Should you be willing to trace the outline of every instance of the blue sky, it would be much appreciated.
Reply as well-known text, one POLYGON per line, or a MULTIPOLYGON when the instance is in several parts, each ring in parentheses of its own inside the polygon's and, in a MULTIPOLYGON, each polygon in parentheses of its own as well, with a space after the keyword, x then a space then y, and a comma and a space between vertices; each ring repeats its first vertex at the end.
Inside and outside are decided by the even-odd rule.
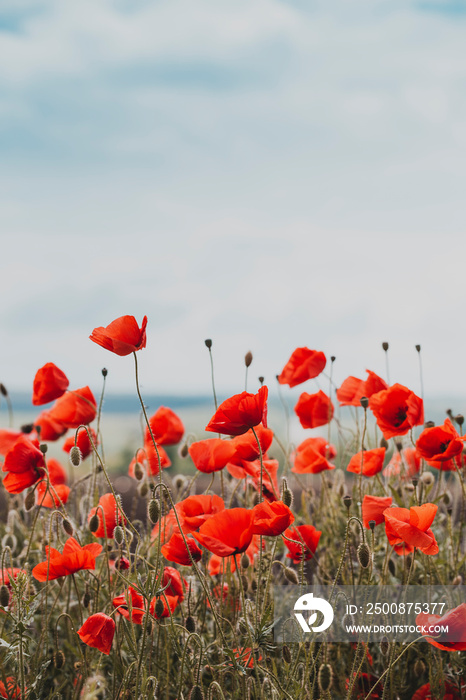
POLYGON ((0 374, 11 387, 28 388, 37 367, 54 360, 77 385, 98 383, 99 368, 107 363, 114 391, 133 389, 132 363, 109 355, 86 339, 93 328, 126 313, 149 317, 148 349, 141 356, 145 386, 152 393, 209 391, 209 376, 204 337, 214 338, 219 386, 226 392, 242 390, 244 353, 251 348, 255 358, 250 376, 265 375, 271 383, 295 347, 304 345, 337 355, 336 381, 350 374, 362 376, 366 368, 384 372, 383 339, 391 342, 392 378, 418 389, 416 342, 423 345, 427 392, 464 394, 466 381, 461 367, 466 348, 462 306, 464 296, 466 111, 465 4, 461 2, 380 0, 285 2, 270 0, 206 1, 4 0, 0 9, 0 111, 1 321, 0 374))

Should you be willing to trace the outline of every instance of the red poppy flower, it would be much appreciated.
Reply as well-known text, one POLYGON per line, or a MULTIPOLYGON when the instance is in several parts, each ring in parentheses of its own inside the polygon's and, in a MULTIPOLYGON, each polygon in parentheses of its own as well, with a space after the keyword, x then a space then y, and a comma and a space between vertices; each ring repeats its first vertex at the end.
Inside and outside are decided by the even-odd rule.
POLYGON ((444 426, 437 426, 424 429, 420 435, 416 443, 416 448, 421 456, 428 461, 442 462, 448 460, 462 452, 463 448, 463 440, 458 434, 449 418, 444 421, 444 426))
POLYGON ((146 347, 146 336, 147 316, 144 316, 141 327, 139 327, 134 316, 126 315, 115 320, 106 327, 98 327, 94 329, 89 337, 94 342, 106 349, 120 356, 125 356, 131 353, 146 347))
POLYGON ((385 439, 406 434, 411 428, 424 422, 423 401, 405 386, 399 384, 395 384, 386 390, 381 391, 371 396, 369 400, 369 405, 376 419, 378 426, 382 432, 385 439))
POLYGON ((88 544, 82 547, 73 537, 69 537, 65 543, 62 553, 55 549, 47 546, 46 549, 47 560, 36 565, 32 570, 32 574, 36 580, 41 581, 52 580, 75 573, 81 570, 95 569, 95 560, 102 550, 102 546, 96 543, 88 544))
POLYGON ((0 681, 0 697, 3 700, 21 700, 21 690, 13 677, 6 677, 6 684, 3 683, 3 681, 0 681))
MULTIPOLYGON (((174 532, 168 543, 164 544, 161 548, 162 555, 169 561, 177 563, 184 566, 192 566, 192 562, 181 534, 174 532)), ((200 560, 202 556, 202 552, 192 537, 185 535, 186 541, 193 560, 196 562, 200 560)))
POLYGON ((245 391, 240 394, 232 396, 221 404, 205 429, 207 431, 234 436, 244 434, 250 429, 262 423, 265 428, 267 428, 267 402, 268 390, 266 386, 262 386, 259 390, 257 394, 252 394, 245 391))
MULTIPOLYGON (((262 494, 268 501, 276 501, 279 497, 279 489, 277 479, 277 475, 279 464, 277 460, 270 460, 264 457, 263 461, 262 494)), ((260 460, 256 460, 252 462, 246 461, 242 461, 240 465, 229 463, 227 467, 228 472, 234 477, 239 479, 244 478, 251 482, 258 492, 260 488, 260 477, 261 469, 260 460)))
POLYGON ((370 370, 366 370, 368 377, 365 381, 352 376, 348 377, 342 384, 340 388, 336 391, 337 398, 341 406, 350 405, 360 407, 360 399, 364 396, 368 398, 378 392, 388 388, 387 383, 379 376, 370 370))
POLYGON ((226 508, 223 500, 219 495, 196 495, 190 496, 178 503, 175 507, 179 517, 183 530, 188 532, 198 529, 202 524, 216 513, 223 511, 226 508))
POLYGON ((60 484, 54 485, 51 481, 48 489, 45 481, 41 481, 38 485, 35 492, 36 504, 39 506, 51 508, 58 508, 67 503, 70 492, 70 488, 64 484, 60 484))
POLYGON ((218 556, 225 557, 244 552, 250 544, 253 536, 253 522, 254 516, 252 511, 244 508, 234 508, 232 509, 226 509, 214 515, 205 522, 201 527, 198 533, 194 532, 193 535, 197 541, 207 549, 218 556))
MULTIPOLYGON (((230 442, 235 448, 235 452, 234 457, 230 460, 234 463, 239 463, 243 460, 248 461, 253 461, 260 457, 260 453, 256 438, 253 433, 248 431, 248 432, 233 438, 230 442)), ((255 430, 261 449, 263 456, 271 446, 273 439, 273 431, 258 424, 255 430)))
POLYGON ((326 358, 324 353, 320 351, 312 350, 306 347, 300 347, 294 351, 278 378, 279 384, 287 384, 291 388, 319 375, 324 370, 326 363, 326 358))
POLYGON ((433 533, 430 527, 435 517, 437 510, 437 506, 431 503, 427 503, 420 506, 414 506, 409 509, 403 508, 389 508, 384 512, 386 533, 391 546, 399 545, 404 543, 409 546, 419 548, 423 553, 431 555, 437 554, 439 549, 433 533))
POLYGON ((177 596, 181 603, 184 599, 188 584, 185 579, 182 578, 180 572, 172 567, 168 566, 164 568, 162 580, 162 587, 169 585, 166 589, 166 593, 172 596, 177 596))
POLYGON ((370 529, 369 522, 374 520, 377 525, 384 523, 384 511, 392 505, 392 497, 380 497, 369 495, 365 495, 363 499, 362 508, 362 517, 364 528, 370 529))
POLYGON ((258 504, 252 509, 253 515, 253 530, 254 534, 268 536, 277 536, 283 533, 294 521, 294 516, 290 509, 281 501, 277 501, 270 503, 266 501, 258 504))
POLYGON ((358 474, 361 474, 361 465, 362 467, 362 474, 367 477, 374 476, 382 470, 386 451, 383 447, 381 448, 376 448, 359 452, 352 457, 347 467, 347 471, 358 474))
MULTIPOLYGON (((462 651, 466 650, 466 602, 442 615, 420 613, 416 618, 416 624, 421 627, 434 628, 438 626, 447 628, 448 632, 433 632, 435 639, 426 636, 426 641, 440 649, 448 651, 462 651)), ((422 630, 422 634, 429 634, 429 632, 422 630)))
POLYGON ((99 520, 99 528, 92 534, 96 537, 102 537, 112 538, 117 524, 122 525, 124 521, 120 512, 118 512, 118 523, 117 520, 117 510, 115 496, 111 493, 107 493, 99 498, 99 507, 92 508, 88 516, 88 523, 96 512, 99 520))
POLYGON ((327 395, 323 391, 319 390, 320 391, 314 394, 302 393, 294 409, 298 417, 303 428, 313 428, 328 424, 332 420, 334 409, 333 404, 327 395))
POLYGON ((103 613, 95 613, 88 618, 77 632, 81 640, 90 647, 96 648, 100 651, 108 655, 110 654, 112 644, 116 626, 113 618, 103 613))
MULTIPOLYGON (((239 664, 245 668, 254 668, 254 656, 250 647, 243 647, 241 648, 233 648, 232 650, 239 664)), ((262 659, 261 653, 258 653, 257 660, 259 663, 262 659)))
POLYGON ((327 470, 335 469, 335 466, 328 461, 336 456, 336 450, 333 445, 329 445, 326 439, 321 437, 312 437, 303 441, 297 448, 294 458, 294 465, 291 471, 295 473, 310 473, 315 474, 327 470))
POLYGON ((132 587, 130 585, 125 593, 113 598, 112 605, 117 608, 117 612, 128 620, 130 620, 136 624, 141 624, 145 613, 145 603, 144 598, 132 587))
POLYGON ((69 385, 69 381, 64 372, 57 367, 53 362, 48 362, 36 372, 33 384, 33 394, 32 401, 33 405, 41 405, 46 404, 62 396, 65 392, 69 385))
POLYGON ((90 388, 87 386, 76 390, 68 392, 56 401, 49 413, 52 418, 68 428, 75 429, 82 425, 86 425, 93 421, 96 416, 97 411, 97 407, 95 399, 90 388))
MULTIPOLYGON (((435 700, 436 694, 431 688, 430 684, 427 683, 416 690, 411 700, 435 700)), ((460 700, 463 696, 457 687, 453 685, 448 681, 444 681, 444 691, 443 700, 460 700)))
POLYGON ((289 541, 285 539, 284 542, 289 551, 286 556, 292 559, 294 564, 301 562, 304 556, 305 561, 312 559, 318 545, 322 532, 317 530, 313 525, 302 525, 287 529, 284 533, 285 536, 297 542, 302 542, 304 545, 304 553, 302 546, 289 541))
POLYGON ((421 464, 421 456, 415 448, 406 448, 401 451, 403 452, 395 451, 388 465, 383 471, 383 477, 393 477, 402 475, 402 479, 410 479, 419 472, 421 464))
MULTIPOLYGON (((76 444, 80 451, 83 460, 87 458, 92 451, 92 447, 87 430, 81 429, 78 433, 76 444)), ((69 454, 71 450, 75 445, 75 436, 71 436, 65 441, 62 449, 69 454)), ((92 428, 88 428, 91 434, 92 441, 96 447, 98 444, 97 436, 95 432, 92 428)))
POLYGON ((204 473, 210 473, 221 470, 232 460, 236 453, 235 447, 232 440, 226 440, 217 438, 198 441, 191 444, 188 449, 190 455, 197 469, 204 473))
MULTIPOLYGON (((171 445, 176 444, 182 439, 184 432, 184 425, 178 416, 169 408, 161 406, 149 420, 149 423, 155 440, 157 444, 171 445)), ((149 430, 146 426, 145 435, 145 442, 153 441, 152 440, 149 430)))
POLYGON ((44 457, 39 448, 39 442, 36 440, 31 440, 22 434, 11 449, 7 453, 2 469, 7 474, 3 480, 3 485, 8 492, 14 494, 20 493, 25 489, 31 486, 41 479, 45 474, 45 464, 44 457))
MULTIPOLYGON (((221 557, 213 553, 209 559, 207 568, 209 573, 211 576, 218 575, 222 573, 227 573, 229 570, 232 574, 236 569, 235 559, 233 556, 227 557, 221 557)), ((254 535, 250 545, 245 551, 245 553, 249 558, 250 562, 253 562, 255 556, 259 551, 259 545, 260 539, 258 535, 254 535)))
POLYGON ((38 437, 37 433, 34 430, 27 434, 20 431, 13 430, 9 429, 0 429, 0 455, 6 456, 7 452, 12 448, 17 441, 19 437, 24 436, 31 440, 37 439, 38 437))
POLYGON ((36 419, 34 423, 34 427, 40 437, 41 441, 49 442, 58 440, 63 435, 67 432, 67 426, 65 425, 53 415, 52 410, 42 411, 36 419))
POLYGON ((161 538, 162 544, 168 542, 174 532, 179 532, 179 530, 174 510, 172 509, 166 514, 168 515, 162 517, 158 523, 154 525, 151 534, 151 538, 154 539, 158 538, 159 534, 159 527, 161 532, 161 538))

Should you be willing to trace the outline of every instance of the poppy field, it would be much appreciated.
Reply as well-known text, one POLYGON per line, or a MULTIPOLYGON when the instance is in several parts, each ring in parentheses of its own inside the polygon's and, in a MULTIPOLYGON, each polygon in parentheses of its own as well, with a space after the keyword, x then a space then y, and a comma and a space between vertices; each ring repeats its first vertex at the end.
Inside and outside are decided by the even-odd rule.
MULTIPOLYGON (((139 387, 138 353, 151 351, 146 345, 146 316, 140 325, 133 316, 123 316, 89 334, 104 362, 106 351, 121 356, 121 372, 133 373, 143 421, 140 444, 127 468, 134 486, 130 500, 117 491, 105 461, 105 435, 100 426, 105 392, 112 391, 104 368, 100 397, 87 386, 71 389, 65 372, 50 361, 38 370, 32 382, 32 404, 38 411, 30 425, 0 427, 2 470, 0 540, 0 698, 11 700, 126 698, 172 700, 420 699, 466 699, 466 601, 439 614, 422 611, 415 617, 418 626, 445 625, 448 631, 419 635, 408 644, 390 635, 374 643, 358 632, 348 644, 310 636, 289 644, 275 640, 274 586, 293 588, 297 599, 305 586, 422 586, 426 591, 463 586, 466 560, 464 525, 466 508, 464 416, 447 409, 443 423, 434 426, 417 391, 368 371, 366 376, 334 381, 335 358, 306 347, 291 349, 272 381, 252 377, 252 353, 245 354, 245 385, 221 403, 217 400, 213 342, 204 341, 212 378, 212 416, 202 435, 193 435, 181 416, 165 405, 149 413, 139 387), (297 445, 290 440, 289 398, 306 437, 297 445), (272 395, 283 404, 282 425, 270 425, 267 408, 272 395), (48 455, 51 442, 62 447, 62 461, 48 455), (167 452, 178 449, 177 473, 167 452)), ((11 404, 7 386, 0 383, 1 398, 11 404)))

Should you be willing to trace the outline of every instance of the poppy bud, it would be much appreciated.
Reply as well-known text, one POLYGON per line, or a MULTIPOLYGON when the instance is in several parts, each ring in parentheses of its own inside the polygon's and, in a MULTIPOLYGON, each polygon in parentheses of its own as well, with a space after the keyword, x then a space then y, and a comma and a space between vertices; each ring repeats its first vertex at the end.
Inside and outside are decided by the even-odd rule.
POLYGON ((370 520, 369 523, 368 523, 371 530, 374 531, 374 529, 376 525, 376 521, 374 520, 370 520))
POLYGON ((189 696, 189 700, 204 700, 204 694, 200 685, 194 685, 189 696))
POLYGON ((97 513, 95 513, 90 519, 89 524, 89 528, 92 533, 96 532, 98 530, 100 522, 97 513))
POLYGON ((460 426, 462 426, 464 422, 464 416, 461 414, 457 414, 457 415, 455 418, 456 423, 460 426))
POLYGON ((350 508, 352 503, 352 497, 348 495, 345 495, 342 500, 343 500, 343 502, 348 511, 349 511, 350 508))
POLYGON ((462 585, 463 581, 463 577, 460 575, 458 575, 453 579, 452 584, 452 585, 457 586, 462 585))
POLYGON ((185 622, 185 626, 188 632, 193 633, 195 632, 196 628, 196 626, 194 618, 190 615, 188 615, 185 622))
POLYGON ((134 469, 134 475, 136 479, 136 480, 141 481, 144 477, 144 471, 143 467, 140 462, 136 461, 136 463, 134 469))
POLYGON ((418 483, 418 479, 417 477, 413 477, 412 479, 412 483, 414 487, 416 487, 418 483))
POLYGON ((295 570, 289 567, 285 567, 284 571, 285 575, 286 578, 292 583, 296 585, 299 584, 299 580, 297 574, 295 570))
POLYGON ((243 569, 247 569, 250 565, 250 560, 247 554, 243 553, 242 557, 241 558, 241 565, 243 569))
POLYGON ((406 483, 404 487, 405 491, 409 493, 413 493, 415 489, 414 485, 411 483, 406 483))
POLYGON ((421 477, 421 479, 422 483, 426 486, 430 486, 434 483, 435 479, 435 478, 431 472, 424 472, 421 477))
POLYGON ((139 484, 138 488, 138 492, 140 497, 145 498, 149 491, 149 486, 147 482, 148 481, 144 481, 139 484))
POLYGON ((396 570, 395 564, 394 563, 392 559, 389 559, 388 564, 388 568, 392 576, 395 576, 396 570))
POLYGON ((70 536, 72 536, 74 532, 74 529, 70 521, 66 519, 62 520, 62 525, 64 532, 70 536))
POLYGON ((187 457, 189 453, 189 449, 187 444, 185 441, 181 447, 179 451, 179 456, 184 459, 185 458, 187 457))
POLYGON ((54 665, 56 669, 60 669, 64 666, 65 662, 65 656, 63 652, 64 651, 59 650, 53 655, 53 659, 54 665))
POLYGON ((34 507, 35 503, 35 493, 33 489, 30 489, 27 493, 24 500, 24 507, 26 511, 29 511, 34 507))
POLYGON ((365 396, 364 396, 360 398, 360 402, 361 406, 366 410, 369 405, 369 399, 365 396))
POLYGON ((205 342, 205 345, 209 350, 212 346, 212 341, 211 339, 207 339, 203 342, 205 342))
POLYGON ((10 594, 8 588, 4 583, 0 587, 0 605, 5 608, 9 605, 10 594))
POLYGON ((159 618, 163 615, 164 609, 164 604, 161 598, 159 597, 156 602, 155 607, 155 614, 157 618, 159 618))
POLYGON ((259 375, 258 380, 261 386, 263 385, 264 381, 264 376, 260 376, 259 375))
POLYGON ((255 591, 257 590, 258 586, 258 584, 256 578, 253 578, 251 584, 252 590, 255 591))
POLYGON ((382 345, 383 350, 386 352, 388 351, 389 347, 389 343, 387 342, 383 342, 382 345))
POLYGON ((105 368, 102 368, 101 372, 103 377, 105 378, 108 374, 108 369, 104 367, 105 368))
POLYGON ((252 364, 253 358, 251 351, 248 351, 245 356, 244 361, 245 361, 245 365, 247 368, 252 364))
POLYGON ((155 525, 158 521, 160 516, 160 508, 159 501, 153 497, 149 502, 148 507, 148 517, 151 523, 155 525))
POLYGON ((414 664, 413 670, 416 677, 418 678, 422 676, 425 673, 426 667, 422 659, 417 659, 415 663, 414 664))
POLYGON ((75 467, 79 467, 82 461, 82 454, 78 446, 74 445, 71 449, 69 453, 69 459, 71 464, 75 467))
POLYGON ((44 443, 41 443, 39 446, 40 451, 45 455, 46 454, 48 449, 48 445, 44 443))
POLYGON ((284 659, 286 663, 291 664, 292 660, 292 657, 291 652, 289 648, 286 644, 283 644, 282 650, 282 654, 284 659))
POLYGON ((241 576, 241 580, 244 591, 245 592, 247 592, 249 586, 247 577, 243 574, 241 576))
POLYGON ((389 642, 386 636, 384 636, 381 641, 380 644, 380 649, 383 656, 387 655, 389 651, 389 642))
POLYGON ((383 437, 382 437, 379 443, 379 446, 382 448, 388 449, 388 441, 383 437))
POLYGON ((321 664, 318 674, 318 685, 321 692, 325 692, 331 689, 333 681, 333 672, 331 666, 328 664, 321 664))
POLYGON ((185 486, 186 480, 184 476, 180 474, 178 474, 174 480, 174 484, 177 490, 179 490, 185 486))
POLYGON ((87 609, 89 606, 91 598, 90 594, 88 590, 86 590, 83 596, 83 607, 87 609))
POLYGON ((363 568, 367 568, 369 566, 371 554, 368 546, 366 543, 362 543, 358 546, 357 553, 358 561, 363 568))
POLYGON ((124 540, 124 532, 123 528, 119 525, 117 525, 114 529, 113 538, 116 543, 120 546, 123 544, 124 540))
POLYGON ((293 500, 293 494, 291 490, 287 488, 284 488, 282 494, 282 500, 285 505, 289 508, 291 507, 293 500))

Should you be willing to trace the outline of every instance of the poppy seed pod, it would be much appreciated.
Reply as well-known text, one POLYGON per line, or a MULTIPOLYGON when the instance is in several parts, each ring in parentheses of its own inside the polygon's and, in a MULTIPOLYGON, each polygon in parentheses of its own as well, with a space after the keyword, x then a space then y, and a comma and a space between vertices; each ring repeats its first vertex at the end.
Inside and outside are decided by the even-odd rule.
POLYGON ((4 583, 0 587, 0 605, 5 608, 9 605, 10 594, 8 588, 4 583))
POLYGON ((71 449, 69 453, 69 459, 71 464, 75 467, 79 467, 82 461, 82 454, 78 446, 76 445, 71 448, 71 449))
POLYGON ((416 351, 419 353, 421 350, 421 345, 417 344, 415 346, 416 351))
POLYGON ((385 342, 382 343, 382 347, 385 352, 387 352, 389 348, 389 343, 385 341, 385 342))
POLYGON ((164 612, 164 603, 161 598, 158 598, 155 605, 155 614, 157 618, 163 617, 162 616, 164 612))
POLYGON ((64 651, 59 650, 54 653, 53 658, 54 665, 56 669, 60 669, 64 666, 65 662, 65 656, 63 652, 64 651))
POLYGON ((428 421, 426 421, 424 425, 425 428, 430 428, 435 427, 435 422, 430 420, 428 421))
POLYGON ((363 568, 368 568, 370 561, 370 555, 371 557, 369 546, 365 543, 361 543, 357 549, 357 554, 358 560, 360 564, 363 568))
POLYGON ((89 523, 89 528, 92 533, 96 532, 98 530, 100 522, 97 513, 96 513, 90 518, 89 523))
POLYGON ((151 523, 155 525, 158 521, 160 516, 160 505, 158 499, 153 498, 149 501, 148 508, 148 517, 151 523))
POLYGON ((8 396, 8 392, 4 384, 2 383, 0 383, 0 392, 4 397, 8 396))
POLYGON ((265 379, 264 376, 260 376, 259 375, 258 380, 261 386, 263 385, 265 379))
POLYGON ((211 339, 207 339, 203 342, 205 342, 205 345, 209 350, 212 346, 212 341, 211 339))
POLYGON ((48 445, 45 443, 41 443, 39 446, 40 451, 45 455, 46 454, 48 449, 48 445))
POLYGON ((462 426, 464 422, 464 416, 461 414, 457 414, 457 415, 455 418, 456 423, 460 426, 462 426))
POLYGON ((26 495, 24 502, 24 507, 26 511, 29 511, 34 507, 35 503, 35 494, 34 490, 30 489, 26 495))
POLYGON ((379 446, 382 448, 388 449, 388 441, 383 437, 382 437, 379 443, 379 446))
POLYGON ((318 674, 318 684, 320 692, 325 692, 331 689, 333 681, 333 672, 331 666, 328 664, 321 664, 318 674))
POLYGON ((134 476, 136 480, 141 481, 144 477, 144 471, 143 467, 140 462, 137 461, 134 468, 134 476))
POLYGON ((365 396, 364 396, 360 398, 360 402, 361 406, 365 409, 367 409, 369 405, 369 399, 365 396))
MULTIPOLYGON (((117 544, 121 546, 123 544, 124 540, 124 532, 123 528, 119 525, 117 525, 114 529, 113 536, 114 540, 117 544)), ((95 517, 97 516, 92 516, 95 517)))
POLYGON ((368 524, 369 524, 370 529, 373 531, 376 526, 376 521, 374 520, 370 520, 368 524))
POLYGON ((343 503, 349 512, 352 502, 352 497, 348 495, 345 495, 342 500, 343 500, 343 503))
POLYGON ((330 358, 330 359, 332 363, 335 362, 336 358, 337 357, 332 355, 330 358))
POLYGON ((185 622, 185 626, 188 632, 193 633, 195 632, 196 628, 196 626, 194 618, 190 615, 188 615, 185 622))
POLYGON ((105 378, 108 374, 108 369, 104 367, 105 368, 102 368, 101 372, 103 377, 105 378))
POLYGON ((384 636, 381 641, 380 644, 380 649, 383 656, 385 656, 388 654, 390 645, 388 639, 384 636))

